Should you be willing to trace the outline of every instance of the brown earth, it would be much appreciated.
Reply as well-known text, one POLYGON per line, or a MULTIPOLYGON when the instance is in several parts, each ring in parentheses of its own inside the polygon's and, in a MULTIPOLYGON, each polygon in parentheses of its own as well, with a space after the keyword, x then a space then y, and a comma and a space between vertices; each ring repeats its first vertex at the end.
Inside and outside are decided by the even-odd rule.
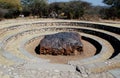
POLYGON ((86 41, 82 40, 82 42, 84 46, 83 45, 83 49, 84 53, 83 51, 84 54, 71 56, 66 56, 60 55, 56 56, 50 55, 39 55, 35 53, 35 49, 38 44, 39 44, 40 40, 41 39, 38 39, 34 40, 34 41, 30 43, 25 46, 25 49, 33 55, 37 57, 45 59, 49 59, 51 63, 60 63, 64 64, 68 62, 68 61, 82 59, 89 57, 94 56, 94 55, 96 51, 96 49, 93 45, 86 41))

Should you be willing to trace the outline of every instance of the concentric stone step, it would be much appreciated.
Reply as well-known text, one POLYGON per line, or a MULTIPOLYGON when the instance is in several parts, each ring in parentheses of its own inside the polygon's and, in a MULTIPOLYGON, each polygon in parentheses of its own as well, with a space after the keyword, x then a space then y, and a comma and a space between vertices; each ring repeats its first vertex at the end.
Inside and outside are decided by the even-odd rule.
MULTIPOLYGON (((19 44, 15 44, 15 46, 19 44)), ((10 42, 9 44, 11 44, 10 42)), ((27 35, 24 35, 27 36, 27 35)), ((33 32, 35 31, 35 30, 33 32)), ((29 35, 29 36, 31 36, 29 35)), ((29 33, 28 33, 29 34, 29 33)), ((39 35, 40 35, 40 34, 39 35)), ((29 38, 29 37, 28 38, 29 38)), ((19 42, 19 41, 18 41, 19 42)), ((7 43, 8 43, 8 42, 7 43)), ((17 50, 16 51, 17 51, 17 50)))
POLYGON ((114 69, 109 71, 113 76, 115 78, 119 78, 120 76, 120 68, 116 69, 114 69))
MULTIPOLYGON (((42 78, 46 78, 44 74, 40 74, 41 73, 45 73, 45 71, 47 75, 51 73, 51 75, 53 75, 56 77, 62 78, 66 76, 66 78, 74 77, 77 78, 92 78, 94 77, 99 78, 103 76, 103 78, 111 78, 115 77, 117 78, 119 75, 120 74, 115 72, 119 72, 119 70, 115 70, 115 68, 120 68, 120 56, 119 52, 120 52, 119 46, 120 42, 120 27, 118 26, 113 27, 113 25, 101 23, 89 22, 65 20, 66 21, 61 20, 57 20, 46 22, 46 20, 39 21, 41 20, 37 19, 35 20, 26 20, 20 21, 18 20, 15 24, 14 21, 16 20, 2 22, 0 26, 0 64, 5 65, 13 65, 11 66, 15 69, 12 71, 8 72, 9 67, 2 70, 1 71, 5 74, 0 74, 0 77, 8 77, 14 78, 12 77, 23 78, 33 78, 37 72, 41 72, 39 73, 41 76, 42 78), (47 34, 51 34, 59 32, 63 32, 64 31, 74 31, 78 32, 84 37, 92 40, 97 42, 101 45, 102 45, 101 51, 99 53, 92 57, 84 59, 85 60, 78 60, 70 62, 68 63, 72 65, 62 65, 52 64, 48 63, 48 60, 38 59, 39 58, 33 56, 27 52, 24 48, 24 45, 29 41, 40 36, 43 36, 47 34), (21 68, 25 68, 22 70, 19 70, 19 69, 19 65, 21 65, 21 68), (99 72, 104 72, 100 74, 94 74, 99 72), (36 68, 42 68, 42 71, 41 69, 39 70, 36 68), (53 73, 57 72, 57 75, 53 74, 53 73), (23 75, 21 72, 22 71, 25 73, 23 75), (108 71, 111 69, 113 69, 112 71, 108 71), (30 76, 26 75, 28 74, 32 75, 30 76), (31 73, 27 72, 29 71, 33 73, 31 73), (63 74, 62 76, 58 74, 63 74), (19 71, 17 72, 18 69, 19 71), (12 74, 9 73, 11 72, 12 74), (79 70, 79 74, 78 72, 79 70), (16 71, 16 75, 15 74, 16 71)), ((36 75, 36 78, 39 76, 40 77, 39 75, 36 75)), ((52 76, 49 77, 52 78, 52 76)))

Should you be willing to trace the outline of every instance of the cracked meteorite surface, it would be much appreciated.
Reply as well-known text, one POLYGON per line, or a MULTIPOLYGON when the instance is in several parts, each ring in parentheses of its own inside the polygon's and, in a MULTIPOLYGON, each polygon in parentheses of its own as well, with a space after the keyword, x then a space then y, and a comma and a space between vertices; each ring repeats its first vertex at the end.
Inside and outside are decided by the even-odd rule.
POLYGON ((54 34, 50 35, 46 35, 40 42, 39 47, 38 45, 39 50, 38 48, 39 52, 39 54, 43 54, 56 55, 74 55, 79 53, 80 54, 83 50, 83 45, 81 41, 81 37, 78 33, 74 32, 62 32, 54 34))

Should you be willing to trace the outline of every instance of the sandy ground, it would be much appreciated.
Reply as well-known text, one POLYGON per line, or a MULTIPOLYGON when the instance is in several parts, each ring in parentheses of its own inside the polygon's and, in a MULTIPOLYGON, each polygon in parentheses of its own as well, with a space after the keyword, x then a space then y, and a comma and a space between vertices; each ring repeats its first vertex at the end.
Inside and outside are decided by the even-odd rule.
POLYGON ((68 62, 68 61, 82 59, 89 57, 94 56, 94 55, 96 51, 96 49, 93 45, 86 41, 82 40, 83 46, 84 44, 83 51, 84 49, 83 54, 79 55, 71 56, 64 56, 60 55, 56 56, 48 55, 37 55, 34 50, 35 50, 35 47, 39 44, 40 40, 41 39, 37 39, 27 45, 25 46, 26 50, 32 54, 33 55, 41 58, 48 59, 49 59, 51 63, 63 63, 64 64, 68 62))

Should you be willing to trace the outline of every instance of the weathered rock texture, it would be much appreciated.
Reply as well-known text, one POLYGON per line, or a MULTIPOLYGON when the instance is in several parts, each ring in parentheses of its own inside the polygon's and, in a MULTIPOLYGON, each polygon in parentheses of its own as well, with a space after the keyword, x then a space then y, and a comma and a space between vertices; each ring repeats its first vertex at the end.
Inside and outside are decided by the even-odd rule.
POLYGON ((51 35, 46 35, 40 42, 39 46, 39 50, 40 54, 44 54, 57 55, 71 55, 80 54, 83 50, 83 46, 81 41, 81 37, 78 33, 74 32, 60 32, 62 33, 58 33, 51 35))

